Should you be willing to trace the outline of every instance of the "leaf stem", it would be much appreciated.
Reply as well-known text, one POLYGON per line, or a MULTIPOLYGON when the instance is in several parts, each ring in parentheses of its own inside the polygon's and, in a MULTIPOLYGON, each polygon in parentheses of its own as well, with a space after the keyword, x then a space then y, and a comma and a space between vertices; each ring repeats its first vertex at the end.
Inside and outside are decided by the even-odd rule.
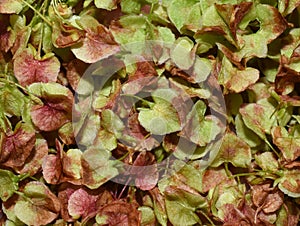
POLYGON ((51 27, 52 27, 52 23, 42 14, 38 11, 31 5, 24 0, 21 1, 25 4, 31 9, 38 15, 51 27))
POLYGON ((126 152, 123 156, 117 159, 117 160, 121 161, 126 158, 129 154, 129 152, 126 152))
POLYGON ((258 175, 259 175, 259 174, 255 172, 250 172, 252 173, 243 173, 232 175, 229 177, 231 178, 243 176, 250 176, 255 175, 253 176, 258 175))
POLYGON ((224 164, 225 166, 225 170, 228 177, 229 177, 233 174, 231 174, 229 169, 228 166, 228 162, 225 162, 224 164))
POLYGON ((270 142, 266 139, 264 140, 270 148, 277 156, 278 157, 280 157, 280 155, 273 147, 270 142))
POLYGON ((197 210, 197 212, 198 212, 206 218, 212 226, 216 226, 215 225, 212 220, 211 220, 207 214, 200 210, 197 210))
POLYGON ((121 94, 121 96, 131 97, 141 101, 146 104, 151 108, 154 106, 154 103, 151 102, 143 99, 143 98, 130 94, 121 94))

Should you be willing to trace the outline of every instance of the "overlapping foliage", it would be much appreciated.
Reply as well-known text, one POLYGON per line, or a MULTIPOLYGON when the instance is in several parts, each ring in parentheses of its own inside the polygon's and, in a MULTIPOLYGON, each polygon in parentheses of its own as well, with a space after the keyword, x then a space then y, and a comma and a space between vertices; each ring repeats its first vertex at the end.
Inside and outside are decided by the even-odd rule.
POLYGON ((213 0, 207 1, 193 0, 0 0, 0 173, 1 225, 129 225, 179 225, 260 225, 297 226, 299 221, 300 173, 300 56, 300 1, 290 0, 213 0), (151 59, 132 59, 132 53, 140 54, 147 43, 152 43, 151 59), (89 65, 100 61, 96 73, 89 77, 82 77, 89 65), (107 74, 111 77, 96 91, 95 84, 107 74))

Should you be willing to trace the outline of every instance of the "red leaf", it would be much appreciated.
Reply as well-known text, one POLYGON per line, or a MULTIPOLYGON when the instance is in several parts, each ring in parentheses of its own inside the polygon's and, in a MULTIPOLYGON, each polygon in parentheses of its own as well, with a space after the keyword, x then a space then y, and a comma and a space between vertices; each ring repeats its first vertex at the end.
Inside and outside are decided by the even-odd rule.
POLYGON ((97 203, 98 195, 93 195, 88 193, 85 189, 81 188, 71 194, 68 201, 68 210, 69 214, 74 218, 72 219, 77 219, 81 217, 84 219, 85 218, 89 215, 93 213, 96 214, 97 208, 97 203))
POLYGON ((71 115, 73 100, 73 95, 69 89, 57 83, 35 83, 30 86, 29 90, 43 101, 44 105, 36 105, 31 108, 31 115, 33 123, 42 131, 51 131, 59 129, 63 125, 67 122, 71 120, 71 115))
POLYGON ((105 216, 107 217, 106 222, 107 225, 126 225, 139 226, 140 224, 140 214, 138 210, 137 209, 138 205, 135 203, 127 203, 120 200, 119 200, 108 204, 101 208, 98 214, 100 216, 105 216))
POLYGON ((56 139, 56 143, 57 153, 56 155, 51 154, 46 156, 44 159, 42 166, 44 179, 45 179, 47 183, 53 184, 57 184, 60 182, 62 175, 62 161, 63 151, 61 146, 59 142, 56 139))
POLYGON ((68 202, 70 197, 78 188, 79 187, 71 184, 65 183, 61 185, 58 192, 58 199, 60 200, 61 206, 61 215, 64 220, 68 222, 70 222, 74 221, 72 217, 69 215, 68 208, 68 202))
POLYGON ((0 161, 3 165, 14 168, 15 167, 19 167, 23 166, 26 160, 30 155, 32 150, 34 147, 36 139, 35 134, 35 132, 33 132, 29 129, 23 124, 16 130, 13 134, 4 136, 4 139, 2 144, 2 148, 1 152, 0 161))
POLYGON ((44 131, 51 131, 59 129, 62 125, 69 121, 69 118, 64 111, 60 111, 50 107, 50 106, 45 105, 43 106, 33 106, 31 110, 31 115, 33 123, 41 130, 44 131))
POLYGON ((102 59, 104 59, 118 52, 120 48, 118 46, 109 30, 92 17, 86 16, 81 18, 80 23, 85 29, 86 33, 82 43, 72 46, 72 51, 77 58, 87 63, 94 63, 102 59))
POLYGON ((20 174, 24 174, 28 173, 32 176, 34 175, 41 169, 43 160, 44 158, 48 153, 48 146, 46 140, 42 140, 36 144, 29 157, 27 158, 25 163, 23 167, 19 168, 17 172, 20 174))
POLYGON ((15 36, 15 32, 8 28, 9 26, 9 16, 7 15, 0 15, 0 50, 1 50, 5 52, 9 52, 8 51, 13 45, 16 37, 15 36))
POLYGON ((53 56, 49 58, 43 59, 36 59, 30 49, 25 49, 17 56, 14 62, 14 71, 15 75, 19 82, 22 86, 26 86, 36 82, 56 82, 57 78, 60 68, 60 63, 57 58, 53 56))
POLYGON ((85 63, 78 59, 75 59, 68 63, 68 64, 66 67, 67 72, 66 75, 67 78, 70 84, 74 91, 75 90, 76 90, 80 80, 88 66, 89 65, 85 63))
POLYGON ((150 190, 154 188, 158 181, 159 174, 158 173, 155 157, 152 153, 148 152, 141 152, 138 156, 134 162, 133 167, 130 172, 134 174, 138 177, 135 180, 136 186, 142 190, 150 190), (139 167, 134 167, 137 166, 139 167))

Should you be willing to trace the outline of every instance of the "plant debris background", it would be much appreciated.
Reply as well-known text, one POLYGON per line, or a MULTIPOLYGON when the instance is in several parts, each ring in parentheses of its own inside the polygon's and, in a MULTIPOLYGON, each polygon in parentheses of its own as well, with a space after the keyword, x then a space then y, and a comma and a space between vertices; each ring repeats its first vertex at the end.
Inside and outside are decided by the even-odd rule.
MULTIPOLYGON (((300 120, 299 111, 300 53, 300 16, 299 1, 255 0, 251 1, 147 0, 70 0, 63 1, 1 0, 0 5, 0 135, 1 140, 0 171, 1 225, 81 225, 231 225, 298 225, 299 217, 300 177, 300 120), (142 61, 129 65, 131 55, 115 58, 111 57, 131 43, 146 43, 147 39, 156 43, 171 43, 175 48, 165 50, 163 44, 154 46, 151 61, 142 61), (101 60, 102 72, 110 73, 113 69, 106 65, 120 65, 121 67, 96 94, 90 95, 91 82, 82 77, 88 66, 101 60), (219 99, 212 90, 221 87, 227 110, 223 114, 219 99), (123 164, 127 165, 128 179, 119 183, 110 181, 124 171, 123 164), (190 108, 182 107, 188 98, 195 104, 190 108), (218 140, 223 141, 217 152, 212 146, 218 140), (150 94, 143 99, 136 95, 142 91, 150 94), (93 107, 89 115, 82 114, 87 107, 93 107), (133 166, 143 166, 147 172, 136 170, 133 166), (73 104, 78 98, 82 101, 73 109, 73 104), (160 166, 171 155, 175 157, 160 166), (177 96, 175 90, 186 94, 177 96)), ((130 50, 139 52, 139 48, 130 50)), ((99 74, 92 77, 99 79, 99 74)))

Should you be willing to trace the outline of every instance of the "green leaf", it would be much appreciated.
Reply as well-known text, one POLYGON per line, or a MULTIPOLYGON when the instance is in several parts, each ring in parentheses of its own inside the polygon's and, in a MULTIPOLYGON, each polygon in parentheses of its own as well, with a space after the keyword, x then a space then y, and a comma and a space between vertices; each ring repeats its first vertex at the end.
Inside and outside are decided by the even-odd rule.
POLYGON ((259 78, 259 72, 257 69, 249 67, 243 70, 240 70, 232 66, 231 62, 224 56, 222 62, 222 66, 219 77, 218 76, 219 83, 224 85, 225 88, 236 93, 239 93, 245 90, 251 85, 255 83, 259 78))
POLYGON ((176 110, 170 102, 170 100, 163 99, 162 97, 156 96, 154 96, 160 94, 157 92, 153 97, 155 104, 150 109, 146 108, 140 108, 138 119, 141 125, 149 132, 155 135, 163 135, 178 131, 181 129, 180 120, 178 114, 176 110))
MULTIPOLYGON (((180 37, 175 41, 174 45, 175 45, 171 50, 171 51, 170 55, 172 60, 179 68, 183 70, 187 70, 194 64, 195 56, 192 51, 194 44, 189 38, 185 37, 180 37)), ((198 64, 202 63, 201 67, 205 66, 203 74, 207 73, 207 64, 202 64, 206 61, 199 61, 198 64)))
POLYGON ((97 8, 109 10, 109 11, 113 10, 117 8, 117 1, 115 0, 94 0, 95 5, 97 8))
POLYGON ((60 203, 57 197, 50 191, 48 187, 40 182, 30 182, 25 185, 24 191, 24 195, 28 198, 23 198, 17 201, 14 207, 14 211, 17 217, 23 222, 28 225, 44 225, 48 224, 54 220, 58 216, 60 209, 60 203))
POLYGON ((29 86, 28 89, 31 93, 37 95, 35 96, 46 98, 44 97, 55 98, 64 97, 68 97, 69 95, 70 90, 64 86, 60 84, 52 82, 46 83, 42 83, 42 82, 40 83, 35 83, 29 86))
POLYGON ((140 13, 141 7, 141 2, 137 0, 122 0, 121 3, 121 9, 123 13, 132 14, 136 14, 140 13))
POLYGON ((149 191, 153 199, 153 206, 155 215, 158 222, 163 226, 167 226, 167 215, 165 207, 165 200, 163 194, 161 194, 158 188, 155 188, 149 191))
POLYGON ((18 116, 22 116, 25 106, 25 102, 24 100, 28 98, 17 88, 18 87, 11 85, 7 84, 2 87, 0 87, 0 100, 1 110, 3 110, 5 114, 18 116))
POLYGON ((300 28, 292 28, 289 32, 287 36, 283 38, 282 42, 286 43, 280 50, 281 55, 285 56, 289 58, 291 58, 292 55, 294 50, 299 46, 300 42, 300 28))
POLYGON ((263 153, 255 155, 254 157, 256 162, 261 169, 262 167, 262 170, 267 171, 276 172, 278 170, 279 166, 277 160, 272 152, 263 152, 263 153))
POLYGON ((198 83, 202 82, 206 80, 210 74, 212 69, 212 65, 210 61, 209 60, 205 58, 201 58, 197 56, 196 55, 193 71, 193 76, 196 83, 198 83))
POLYGON ((95 149, 97 148, 91 147, 83 153, 81 161, 83 170, 82 176, 83 184, 89 188, 92 189, 96 189, 109 180, 117 175, 118 175, 118 171, 116 167, 114 166, 118 163, 116 161, 110 160, 109 160, 111 156, 111 153, 105 150, 95 149))
POLYGON ((201 99, 207 99, 211 96, 211 92, 208 89, 204 88, 198 88, 190 87, 190 83, 189 83, 185 80, 178 78, 174 77, 176 78, 169 78, 169 81, 173 84, 181 89, 187 94, 191 97, 198 97, 201 99))
MULTIPOLYGON (((236 46, 236 42, 230 30, 228 25, 222 17, 217 9, 217 4, 213 4, 207 8, 202 14, 202 29, 208 29, 208 31, 215 32, 213 36, 221 36, 221 35, 225 36, 220 39, 221 43, 228 43, 228 42, 234 46, 236 46), (225 38, 227 39, 225 41, 224 37, 225 38)), ((201 30, 198 31, 200 35, 203 34, 208 33, 201 30)), ((215 39, 214 39, 212 44, 214 45, 216 44, 215 39)))
POLYGON ((144 206, 139 207, 138 209, 141 213, 142 217, 141 215, 141 226, 145 226, 151 224, 153 224, 155 221, 155 216, 153 211, 150 207, 144 206))
POLYGON ((212 115, 204 116, 204 115, 206 111, 206 106, 204 102, 200 100, 195 103, 195 104, 190 112, 187 117, 187 123, 183 129, 180 133, 180 135, 200 146, 204 146, 214 140, 221 131, 221 128, 219 124, 219 119, 216 117, 212 115))
POLYGON ((0 196, 1 200, 5 202, 6 201, 13 195, 15 191, 17 191, 19 187, 18 186, 19 178, 10 171, 6 170, 0 169, 0 196))
MULTIPOLYGON (((84 121, 84 125, 80 128, 80 132, 77 134, 76 135, 76 140, 78 144, 84 145, 88 147, 88 146, 92 145, 97 135, 99 129, 100 123, 100 119, 99 115, 94 114, 90 113, 92 114, 88 115, 84 121)), ((75 126, 81 126, 75 124, 75 126)))
POLYGON ((188 34, 188 32, 185 32, 185 29, 189 31, 195 32, 201 28, 202 26, 201 21, 202 19, 201 4, 200 2, 192 6, 189 12, 189 13, 184 22, 184 26, 181 29, 182 33, 184 33, 188 34))
POLYGON ((207 202, 205 198, 198 194, 189 192, 175 187, 170 186, 166 189, 165 193, 166 199, 166 208, 169 220, 173 225, 178 226, 186 226, 193 225, 197 223, 202 224, 198 216, 195 212, 198 208, 202 208, 207 206, 207 202))
POLYGON ((116 136, 112 133, 104 129, 100 129, 98 133, 96 139, 95 137, 95 141, 94 145, 98 148, 102 150, 106 150, 110 151, 114 150, 117 146, 117 140, 116 136))
POLYGON ((240 46, 242 47, 238 54, 240 58, 250 58, 256 56, 262 58, 266 57, 268 52, 267 45, 275 39, 283 32, 284 32, 288 25, 286 21, 278 11, 276 8, 266 4, 258 4, 253 6, 249 13, 245 16, 241 22, 240 26, 243 30, 249 25, 250 21, 258 20, 259 24, 259 30, 255 33, 250 34, 242 36, 238 35, 238 40, 240 40, 240 46), (255 48, 252 46, 255 45, 255 48), (276 21, 276 23, 273 22, 276 21))
POLYGON ((227 133, 226 133, 223 139, 223 142, 221 146, 218 154, 214 162, 210 165, 213 167, 217 167, 221 165, 221 164, 225 162, 225 163, 229 162, 236 167, 241 167, 246 168, 250 166, 251 160, 251 150, 249 146, 240 138, 235 135, 234 133, 229 132, 227 133))
POLYGON ((177 16, 180 15, 189 15, 189 12, 194 8, 192 7, 200 1, 194 0, 171 0, 167 9, 168 13, 168 15, 171 21, 175 26, 180 33, 181 29, 186 22, 188 18, 184 16, 177 16))
POLYGON ((7 14, 18 14, 22 11, 23 7, 22 1, 20 0, 2 0, 0 4, 0 13, 7 14))
POLYGON ((236 132, 238 137, 242 138, 250 147, 255 147, 260 145, 262 141, 259 136, 246 126, 244 122, 243 121, 242 116, 241 114, 237 114, 237 115, 235 118, 236 132))
POLYGON ((294 198, 299 198, 300 196, 300 171, 296 169, 297 170, 287 170, 283 171, 283 176, 276 180, 275 183, 278 183, 278 186, 281 191, 287 195, 294 198))
POLYGON ((101 114, 101 126, 107 130, 109 132, 113 134, 117 137, 121 137, 122 135, 122 133, 125 127, 124 124, 117 114, 112 111, 113 110, 105 109, 107 110, 103 110, 101 114))
POLYGON ((125 48, 128 49, 133 52, 137 52, 140 53, 144 47, 143 44, 145 41, 148 33, 147 28, 148 20, 145 16, 129 15, 128 16, 124 16, 120 19, 120 23, 123 27, 112 26, 110 29, 115 40, 119 44, 124 46, 125 44, 125 48))
POLYGON ((278 8, 280 13, 284 16, 285 16, 293 12, 294 9, 300 5, 299 1, 297 0, 291 0, 287 2, 283 2, 279 1, 278 4, 278 8))
POLYGON ((261 139, 266 140, 266 134, 270 134, 271 132, 271 128, 277 124, 276 117, 275 108, 268 100, 264 99, 263 99, 257 103, 253 103, 247 104, 240 108, 240 112, 242 116, 242 118, 246 126, 258 135, 261 139))

